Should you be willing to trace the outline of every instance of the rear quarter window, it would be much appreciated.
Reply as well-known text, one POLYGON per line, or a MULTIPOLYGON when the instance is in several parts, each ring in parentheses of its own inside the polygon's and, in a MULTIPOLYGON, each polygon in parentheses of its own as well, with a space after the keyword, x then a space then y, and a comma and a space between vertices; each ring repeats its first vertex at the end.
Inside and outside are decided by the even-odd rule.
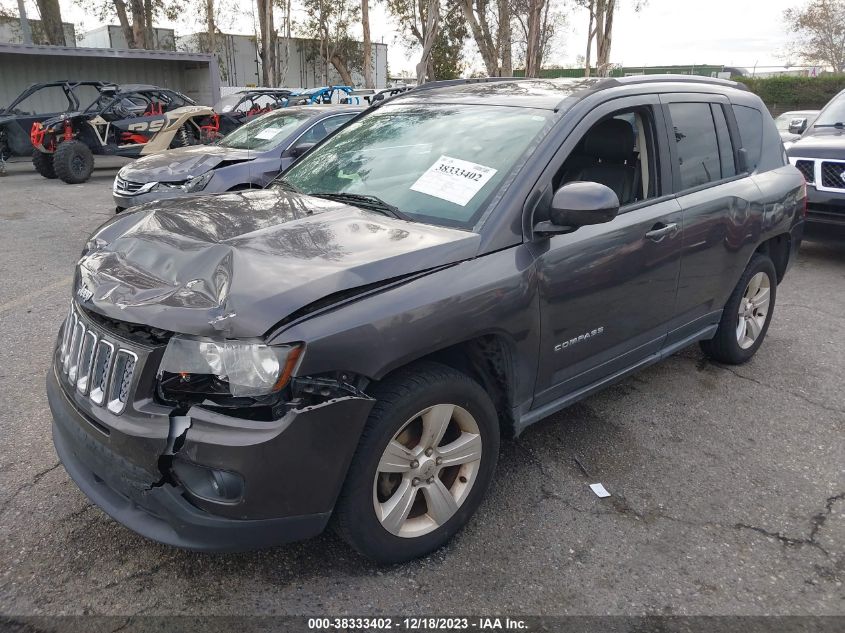
POLYGON ((760 111, 751 107, 736 105, 732 105, 740 135, 741 145, 747 152, 748 167, 750 171, 756 170, 760 163, 761 159, 763 140, 763 117, 760 111))

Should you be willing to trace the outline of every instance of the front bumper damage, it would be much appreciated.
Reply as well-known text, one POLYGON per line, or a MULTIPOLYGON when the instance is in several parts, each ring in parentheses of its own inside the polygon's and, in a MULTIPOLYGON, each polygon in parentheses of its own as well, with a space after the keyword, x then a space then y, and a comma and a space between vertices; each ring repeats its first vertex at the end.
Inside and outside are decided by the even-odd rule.
MULTIPOLYGON (((56 450, 70 477, 94 503, 123 525, 148 538, 169 545, 201 551, 236 551, 271 546, 311 537, 321 532, 328 522, 373 401, 364 395, 339 397, 320 404, 291 410, 279 420, 261 422, 224 415, 195 406, 184 416, 123 419, 117 424, 106 415, 98 420, 75 391, 68 389, 55 361, 47 377, 47 397, 53 416, 53 437, 56 450), (242 493, 235 501, 199 497, 175 475, 173 467, 180 461, 239 475, 244 483, 242 493)), ((135 403, 139 410, 150 411, 149 403, 135 403)))

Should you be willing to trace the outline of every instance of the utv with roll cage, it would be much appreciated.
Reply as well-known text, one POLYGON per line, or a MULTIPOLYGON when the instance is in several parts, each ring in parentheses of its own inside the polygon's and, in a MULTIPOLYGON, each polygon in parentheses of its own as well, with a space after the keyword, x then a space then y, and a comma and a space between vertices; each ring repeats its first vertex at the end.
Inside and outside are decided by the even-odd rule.
POLYGON ((91 88, 98 97, 103 88, 112 84, 99 81, 79 81, 59 80, 51 82, 32 84, 17 96, 8 107, 0 108, 0 160, 6 160, 13 156, 29 156, 32 151, 30 131, 34 123, 41 122, 55 117, 63 113, 78 111, 92 100, 94 95, 88 94, 87 101, 84 88, 91 88))
POLYGON ((46 178, 58 178, 69 184, 87 182, 93 170, 94 154, 122 156, 128 158, 135 158, 172 148, 198 144, 212 140, 216 136, 215 115, 212 108, 197 105, 187 96, 172 90, 149 85, 109 85, 102 86, 99 98, 82 111, 70 112, 31 124, 30 137, 33 148, 33 163, 37 171, 46 178))
POLYGON ((235 129, 259 116, 276 109, 288 107, 292 91, 284 88, 255 88, 239 91, 222 97, 213 107, 216 115, 216 131, 218 136, 224 136, 235 129))

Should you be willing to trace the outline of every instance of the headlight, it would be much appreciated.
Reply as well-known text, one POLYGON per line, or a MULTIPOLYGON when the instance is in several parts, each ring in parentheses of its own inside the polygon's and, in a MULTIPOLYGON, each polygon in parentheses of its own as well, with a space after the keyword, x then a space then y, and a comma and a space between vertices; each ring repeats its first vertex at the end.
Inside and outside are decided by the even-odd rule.
POLYGON ((210 180, 214 172, 209 171, 199 176, 189 179, 183 186, 184 190, 188 193, 203 190, 210 180))
POLYGON ((213 172, 210 171, 206 173, 183 182, 162 182, 156 183, 151 187, 150 191, 168 191, 179 190, 188 193, 199 191, 205 188, 208 183, 213 176, 213 172))
POLYGON ((257 398, 279 392, 289 381, 302 350, 302 345, 283 345, 277 346, 233 340, 214 340, 176 335, 170 339, 161 362, 158 375, 163 394, 168 400, 181 400, 180 395, 207 396, 224 396, 257 398))

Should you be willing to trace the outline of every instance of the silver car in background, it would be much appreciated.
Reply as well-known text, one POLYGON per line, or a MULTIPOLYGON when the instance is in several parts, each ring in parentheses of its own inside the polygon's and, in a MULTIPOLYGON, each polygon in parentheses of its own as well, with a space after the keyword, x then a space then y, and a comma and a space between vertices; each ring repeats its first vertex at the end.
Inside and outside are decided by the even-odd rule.
POLYGON ((274 110, 242 126, 213 145, 197 145, 170 150, 145 157, 125 166, 118 172, 113 185, 113 197, 117 213, 137 205, 162 199, 263 187, 315 144, 361 112, 365 108, 350 106, 303 106, 274 110))

